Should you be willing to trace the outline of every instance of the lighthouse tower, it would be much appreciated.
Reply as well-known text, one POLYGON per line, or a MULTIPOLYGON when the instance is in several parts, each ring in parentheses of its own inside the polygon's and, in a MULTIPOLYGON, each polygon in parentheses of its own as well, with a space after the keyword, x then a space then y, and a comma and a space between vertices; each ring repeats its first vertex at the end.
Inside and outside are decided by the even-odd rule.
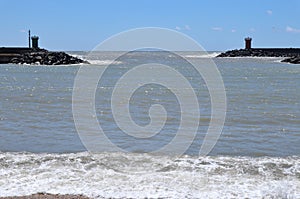
POLYGON ((33 36, 31 37, 32 41, 32 48, 36 49, 40 48, 38 47, 38 43, 39 37, 37 36, 33 36))
POLYGON ((246 38, 245 39, 245 49, 251 49, 251 44, 252 38, 248 37, 246 38))

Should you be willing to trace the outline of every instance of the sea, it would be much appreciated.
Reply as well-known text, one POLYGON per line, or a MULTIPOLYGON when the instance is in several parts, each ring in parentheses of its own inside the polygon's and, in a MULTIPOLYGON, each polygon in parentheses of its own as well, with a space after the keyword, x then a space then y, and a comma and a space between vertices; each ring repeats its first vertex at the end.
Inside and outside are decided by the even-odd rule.
MULTIPOLYGON (((92 64, 64 65, 56 66, 0 64, 0 197, 29 195, 36 193, 69 194, 82 194, 92 198, 270 198, 300 198, 300 65, 296 65, 280 62, 281 58, 216 58, 217 52, 201 54, 194 52, 184 52, 172 53, 153 51, 127 53, 115 52, 68 52, 73 55, 87 60, 92 64), (193 137, 182 135, 178 147, 189 144, 187 149, 181 153, 151 153, 165 147, 174 139, 181 123, 183 112, 188 112, 182 104, 193 96, 186 95, 182 98, 178 98, 174 89, 164 85, 159 85, 158 81, 165 78, 168 83, 175 77, 169 75, 159 67, 152 70, 161 75, 148 84, 140 84, 127 101, 122 101, 122 91, 116 100, 111 100, 118 86, 117 82, 137 66, 150 63, 160 63, 180 73, 191 84, 191 88, 183 88, 175 81, 174 86, 176 90, 192 89, 199 103, 200 118, 196 115, 190 114, 185 124, 199 124, 193 137), (209 60, 214 63, 221 77, 226 95, 226 116, 222 131, 209 153, 205 155, 199 154, 213 117, 212 100, 212 92, 206 80, 185 60, 191 60, 202 64, 209 60), (94 111, 91 117, 79 112, 78 116, 90 126, 89 119, 97 121, 109 143, 107 146, 97 139, 98 132, 92 127, 81 128, 74 116, 74 92, 78 86, 87 90, 94 88, 91 105, 94 111), (125 129, 131 129, 136 126, 145 127, 161 120, 166 120, 158 134, 125 134, 118 125, 120 121, 125 129), (95 86, 88 83, 93 77, 85 76, 87 85, 75 85, 80 69, 93 69, 93 67, 104 71, 95 86), (126 115, 118 122, 111 105, 127 103, 132 122, 122 123, 126 115), (153 111, 162 111, 157 121, 151 117, 153 111), (84 140, 85 134, 89 136, 89 141, 84 140), (117 146, 117 151, 108 146, 117 146)), ((139 74, 137 79, 151 80, 146 70, 139 74)), ((125 91, 133 89, 131 84, 122 84, 121 90, 125 91)))

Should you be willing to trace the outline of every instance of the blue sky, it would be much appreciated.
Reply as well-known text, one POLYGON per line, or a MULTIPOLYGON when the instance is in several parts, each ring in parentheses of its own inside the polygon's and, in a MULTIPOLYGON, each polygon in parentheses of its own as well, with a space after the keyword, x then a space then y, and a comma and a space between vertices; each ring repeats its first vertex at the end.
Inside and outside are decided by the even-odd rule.
POLYGON ((102 41, 111 36, 125 30, 142 27, 160 27, 174 29, 186 34, 194 39, 207 50, 224 50, 243 47, 244 37, 249 36, 253 37, 253 47, 300 47, 300 0, 253 0, 249 1, 243 0, 188 0, 184 1, 166 0, 129 0, 125 1, 109 0, 105 1, 97 0, 74 1, 62 0, 0 0, 0 15, 1 19, 0 46, 27 46, 27 30, 31 29, 32 34, 40 35, 40 46, 52 50, 91 50, 102 41))

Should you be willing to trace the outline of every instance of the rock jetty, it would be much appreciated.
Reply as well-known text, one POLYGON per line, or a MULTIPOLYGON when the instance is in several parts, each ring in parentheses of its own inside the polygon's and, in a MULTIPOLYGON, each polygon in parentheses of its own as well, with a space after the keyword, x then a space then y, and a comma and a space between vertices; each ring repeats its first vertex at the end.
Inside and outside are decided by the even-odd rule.
POLYGON ((260 49, 242 49, 236 50, 238 49, 234 50, 233 50, 222 53, 217 57, 288 57, 293 55, 293 54, 278 52, 271 51, 267 51, 260 49))
POLYGON ((248 49, 239 49, 227 51, 218 55, 217 57, 289 57, 285 59, 281 61, 284 62, 295 64, 300 64, 300 49, 296 48, 252 48, 248 49))
POLYGON ((74 64, 87 63, 87 62, 83 60, 76 57, 71 56, 64 52, 53 52, 41 49, 38 51, 36 51, 24 53, 14 57, 10 60, 10 63, 19 64, 28 64, 47 65, 63 65, 74 64))
POLYGON ((294 57, 287 58, 281 61, 284 62, 285 62, 293 64, 300 64, 300 56, 292 56, 294 57))
POLYGON ((49 51, 45 49, 39 47, 38 43, 39 37, 37 36, 32 36, 31 38, 31 32, 29 29, 28 34, 28 47, 0 47, 0 64, 6 64, 10 63, 19 64, 26 64, 49 65, 66 65, 73 64, 88 63, 88 62, 83 60, 76 57, 71 56, 64 52, 57 52, 49 51))

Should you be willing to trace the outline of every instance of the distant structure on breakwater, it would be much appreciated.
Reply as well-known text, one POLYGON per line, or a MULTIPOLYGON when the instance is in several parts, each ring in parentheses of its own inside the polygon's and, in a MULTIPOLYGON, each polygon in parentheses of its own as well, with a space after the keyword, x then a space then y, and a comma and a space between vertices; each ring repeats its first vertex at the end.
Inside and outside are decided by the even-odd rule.
POLYGON ((29 44, 29 48, 30 48, 38 49, 39 47, 38 48, 38 43, 39 37, 37 36, 32 36, 31 38, 31 32, 29 29, 28 34, 29 44), (32 48, 31 45, 31 40, 32 42, 32 48))
POLYGON ((23 54, 31 52, 34 50, 38 50, 39 49, 38 42, 39 37, 37 36, 32 36, 31 38, 31 33, 29 29, 28 34, 29 42, 28 47, 1 47, 0 50, 0 64, 3 63, 9 63, 11 59, 15 58, 15 57, 20 55, 23 54), (31 40, 32 42, 32 47, 31 44, 31 40))
POLYGON ((251 44, 252 38, 248 37, 246 38, 245 39, 245 49, 251 49, 251 44))
POLYGON ((88 63, 80 59, 69 55, 63 52, 53 52, 43 49, 42 50, 39 46, 39 37, 37 36, 31 36, 31 32, 29 29, 28 34, 28 47, 0 47, 0 64, 6 64, 10 63, 21 64, 33 64, 54 65, 71 64, 88 63))
POLYGON ((287 62, 295 64, 300 64, 300 48, 252 48, 252 38, 248 37, 246 38, 245 39, 245 48, 243 49, 239 49, 227 51, 217 56, 218 57, 290 57, 288 58, 283 60, 282 62, 287 62))

